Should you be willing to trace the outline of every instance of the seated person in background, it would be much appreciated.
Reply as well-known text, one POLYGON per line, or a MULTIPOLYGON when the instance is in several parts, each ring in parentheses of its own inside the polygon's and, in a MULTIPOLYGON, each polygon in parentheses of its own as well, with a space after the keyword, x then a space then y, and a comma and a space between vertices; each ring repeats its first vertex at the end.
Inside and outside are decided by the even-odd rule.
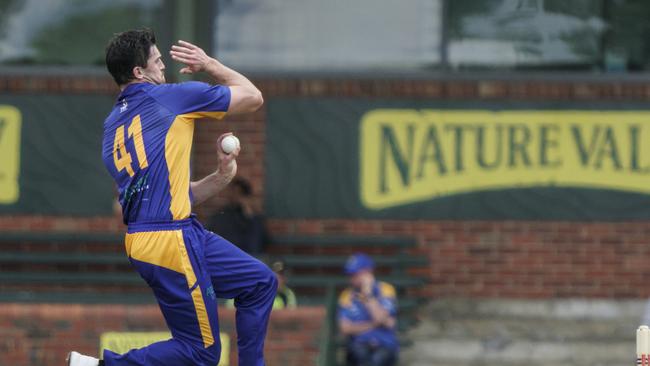
MULTIPOLYGON (((282 309, 293 309, 297 307, 297 300, 294 293, 286 284, 287 280, 286 276, 284 263, 280 261, 275 261, 270 267, 276 275, 278 282, 278 287, 273 304, 273 310, 282 309)), ((225 304, 227 308, 234 308, 234 299, 228 299, 225 304)))
POLYGON ((226 204, 209 218, 207 228, 217 234, 236 245, 241 249, 251 255, 259 255, 263 250, 267 239, 267 235, 263 216, 254 208, 252 200, 252 187, 248 181, 236 176, 224 191, 223 196, 226 200, 226 204))
POLYGON ((373 273, 374 263, 366 254, 355 254, 348 259, 344 269, 349 278, 351 286, 344 290, 339 297, 338 312, 338 324, 341 333, 347 337, 347 357, 348 365, 361 366, 392 366, 396 364, 398 353, 398 342, 396 334, 396 294, 393 286, 384 282, 376 281, 373 273))
POLYGON ((287 308, 292 309, 297 307, 297 302, 296 297, 294 293, 287 285, 287 280, 286 276, 284 263, 280 261, 276 261, 271 265, 271 269, 276 273, 276 277, 278 281, 278 287, 275 299, 273 305, 273 309, 283 309, 287 308))

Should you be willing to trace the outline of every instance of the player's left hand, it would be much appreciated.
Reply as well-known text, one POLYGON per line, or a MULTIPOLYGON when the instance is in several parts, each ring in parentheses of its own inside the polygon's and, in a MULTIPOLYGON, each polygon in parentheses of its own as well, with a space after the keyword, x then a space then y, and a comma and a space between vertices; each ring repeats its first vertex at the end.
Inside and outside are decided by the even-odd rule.
POLYGON ((209 63, 215 60, 207 55, 203 49, 187 41, 179 40, 177 45, 172 45, 170 53, 172 58, 176 61, 184 64, 187 66, 180 70, 180 73, 187 74, 191 74, 203 71, 205 71, 209 63))
POLYGON ((373 274, 369 272, 364 273, 360 274, 361 278, 361 293, 366 296, 371 296, 373 291, 373 287, 375 280, 373 274))
POLYGON ((221 134, 217 141, 217 152, 219 163, 218 172, 232 179, 236 175, 237 169, 237 164, 236 159, 240 151, 239 145, 236 149, 229 153, 225 153, 221 147, 221 143, 223 139, 227 136, 233 135, 232 132, 221 134))

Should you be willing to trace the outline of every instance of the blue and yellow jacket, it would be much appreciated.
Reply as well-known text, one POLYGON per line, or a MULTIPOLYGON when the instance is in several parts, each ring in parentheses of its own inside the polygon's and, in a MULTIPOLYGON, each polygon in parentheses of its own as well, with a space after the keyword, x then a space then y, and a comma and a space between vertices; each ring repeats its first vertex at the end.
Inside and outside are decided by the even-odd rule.
POLYGON ((199 118, 223 118, 230 104, 230 89, 226 86, 208 84, 199 82, 155 85, 148 83, 129 84, 119 96, 111 112, 104 122, 102 153, 104 164, 117 184, 125 224, 140 222, 163 222, 185 219, 191 215, 192 194, 190 188, 190 158, 195 120, 199 118))
MULTIPOLYGON (((352 288, 347 288, 339 295, 338 310, 338 318, 347 320, 351 322, 366 322, 371 321, 371 316, 365 305, 360 299, 360 293, 356 290, 352 288)), ((350 338, 350 342, 358 342, 374 344, 394 349, 397 349, 399 345, 395 330, 384 327, 378 327, 350 338)), ((397 313, 397 305, 396 292, 394 287, 388 283, 377 281, 373 288, 373 294, 380 304, 388 311, 391 316, 396 317, 397 313)))

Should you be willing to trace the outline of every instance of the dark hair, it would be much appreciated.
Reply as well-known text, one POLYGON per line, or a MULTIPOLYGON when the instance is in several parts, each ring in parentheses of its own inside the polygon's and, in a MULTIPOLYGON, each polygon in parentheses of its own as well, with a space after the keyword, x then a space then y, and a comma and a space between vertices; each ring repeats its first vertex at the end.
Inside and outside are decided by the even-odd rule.
POLYGON ((131 30, 115 34, 106 47, 106 65, 109 72, 118 85, 123 85, 134 79, 133 68, 137 66, 146 67, 150 52, 151 46, 156 44, 155 34, 148 27, 143 29, 131 30))
POLYGON ((250 183, 245 179, 240 177, 235 177, 231 182, 232 185, 239 188, 243 196, 247 197, 252 195, 252 187, 250 183))
POLYGON ((274 261, 271 266, 270 266, 273 272, 280 274, 285 274, 285 270, 286 270, 284 262, 277 260, 279 261, 274 261))

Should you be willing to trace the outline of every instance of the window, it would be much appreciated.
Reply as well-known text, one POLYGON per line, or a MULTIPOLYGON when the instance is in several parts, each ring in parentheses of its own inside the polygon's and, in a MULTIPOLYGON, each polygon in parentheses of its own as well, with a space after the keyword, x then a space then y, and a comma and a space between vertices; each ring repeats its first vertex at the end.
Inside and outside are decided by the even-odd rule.
POLYGON ((0 64, 11 64, 104 65, 104 49, 108 39, 111 34, 131 28, 146 26, 154 28, 159 24, 159 16, 162 0, 96 0, 92 1, 80 0, 0 0, 0 64))
POLYGON ((624 70, 635 71, 650 70, 650 22, 650 3, 646 0, 605 0, 604 4, 605 14, 609 26, 605 33, 603 43, 605 48, 603 61, 605 70, 610 71, 620 71, 624 70))
POLYGON ((259 70, 326 70, 415 69, 437 64, 440 60, 441 30, 441 0, 266 0, 223 0, 218 2, 216 22, 215 53, 220 60, 235 67, 259 70))
POLYGON ((164 41, 182 37, 193 37, 226 64, 245 71, 337 72, 341 71, 364 72, 485 69, 507 70, 530 69, 606 72, 647 71, 650 66, 650 1, 644 0, 262 0, 194 0, 188 14, 178 14, 181 2, 165 0, 0 0, 0 65, 104 65, 104 46, 112 33, 145 26, 155 29, 162 47, 170 46, 164 41), (203 18, 212 18, 213 24, 206 23, 203 18), (215 15, 204 9, 216 9, 215 15), (188 21, 195 26, 184 26, 188 21))
POLYGON ((650 15, 650 2, 642 0, 472 0, 448 0, 448 63, 453 68, 532 68, 552 70, 591 70, 611 72, 647 70, 650 65, 650 27, 647 20, 650 15))
POLYGON ((605 71, 609 72, 646 70, 650 65, 650 2, 642 0, 479 0, 328 0, 219 0, 214 39, 215 54, 223 61, 234 66, 259 70, 329 71, 346 70, 416 70, 446 67, 454 69, 527 69, 605 71))
POLYGON ((608 26, 602 16, 602 0, 486 0, 482 1, 470 0, 449 0, 449 62, 452 67, 475 66, 497 66, 504 67, 527 66, 566 68, 590 68, 599 62, 601 55, 601 39, 608 26))

